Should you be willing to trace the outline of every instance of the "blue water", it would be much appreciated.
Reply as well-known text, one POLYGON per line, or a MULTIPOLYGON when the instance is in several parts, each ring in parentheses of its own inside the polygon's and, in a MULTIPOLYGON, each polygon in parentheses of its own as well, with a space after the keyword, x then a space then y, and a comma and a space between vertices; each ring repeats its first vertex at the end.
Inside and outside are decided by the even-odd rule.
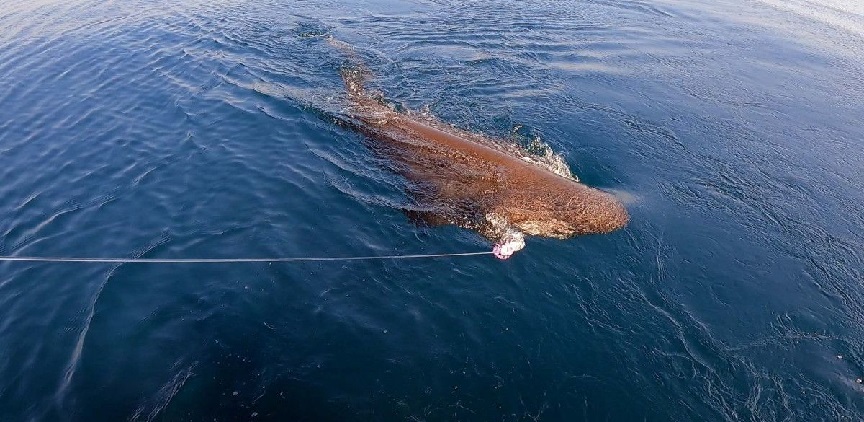
POLYGON ((417 227, 400 209, 410 203, 405 182, 355 134, 327 117, 345 102, 339 70, 346 59, 323 39, 330 35, 354 45, 376 76, 373 84, 393 105, 427 113, 460 127, 518 144, 537 138, 563 156, 580 180, 623 197, 632 217, 626 230, 562 241, 529 238, 526 249, 505 263, 486 256, 422 260, 327 263, 192 265, 0 263, 0 420, 251 420, 846 421, 864 420, 864 310, 864 11, 854 5, 750 0, 511 2, 390 1, 118 2, 40 1, 0 2, 0 254, 169 258, 210 257, 343 256, 482 251, 492 247, 476 233, 453 227, 417 227))

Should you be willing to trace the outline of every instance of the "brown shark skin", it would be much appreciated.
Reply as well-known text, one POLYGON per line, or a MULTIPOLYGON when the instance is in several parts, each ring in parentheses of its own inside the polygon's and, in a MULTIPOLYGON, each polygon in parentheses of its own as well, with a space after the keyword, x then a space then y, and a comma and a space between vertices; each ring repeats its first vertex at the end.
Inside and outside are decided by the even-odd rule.
POLYGON ((396 112, 374 96, 367 94, 363 86, 368 73, 360 69, 342 71, 350 101, 349 113, 354 121, 353 126, 373 140, 373 148, 387 156, 399 172, 410 181, 417 201, 425 211, 423 216, 426 221, 440 224, 447 223, 476 231, 493 241, 500 241, 507 231, 515 229, 529 235, 564 239, 576 235, 609 233, 625 226, 629 219, 626 209, 614 196, 559 175, 482 142, 482 138, 406 113, 396 112))

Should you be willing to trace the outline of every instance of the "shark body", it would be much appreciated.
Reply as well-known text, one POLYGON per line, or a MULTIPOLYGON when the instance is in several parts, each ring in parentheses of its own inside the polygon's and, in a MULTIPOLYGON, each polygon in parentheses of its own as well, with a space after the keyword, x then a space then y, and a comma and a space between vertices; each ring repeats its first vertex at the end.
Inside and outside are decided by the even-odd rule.
POLYGON ((564 239, 577 235, 609 233, 625 226, 629 219, 626 209, 613 195, 585 185, 517 156, 482 136, 457 129, 425 117, 395 110, 365 88, 370 72, 360 64, 341 71, 350 103, 347 112, 349 125, 367 136, 373 149, 387 157, 394 169, 411 183, 410 190, 419 208, 409 212, 410 216, 431 225, 452 224, 475 231, 499 245, 521 239, 521 234, 564 239))

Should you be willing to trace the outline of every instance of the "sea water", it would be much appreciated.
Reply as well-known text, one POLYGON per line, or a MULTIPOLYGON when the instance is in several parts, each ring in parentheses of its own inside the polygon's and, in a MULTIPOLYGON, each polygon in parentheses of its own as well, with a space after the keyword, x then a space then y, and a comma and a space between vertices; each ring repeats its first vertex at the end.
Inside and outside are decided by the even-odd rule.
POLYGON ((484 255, 448 259, 257 264, 124 265, 0 263, 0 421, 184 420, 735 421, 854 421, 864 419, 864 188, 864 39, 862 9, 851 2, 708 0, 480 2, 436 1, 36 1, 0 2, 0 255, 199 258, 391 255, 485 251, 493 246, 476 234, 456 227, 417 227, 401 210, 412 202, 405 182, 369 149, 362 136, 332 122, 345 96, 339 73, 346 59, 324 41, 329 35, 354 46, 374 75, 371 85, 391 104, 515 146, 543 142, 584 182, 626 198, 632 222, 616 234, 560 240, 528 238, 526 248, 505 262, 484 255))

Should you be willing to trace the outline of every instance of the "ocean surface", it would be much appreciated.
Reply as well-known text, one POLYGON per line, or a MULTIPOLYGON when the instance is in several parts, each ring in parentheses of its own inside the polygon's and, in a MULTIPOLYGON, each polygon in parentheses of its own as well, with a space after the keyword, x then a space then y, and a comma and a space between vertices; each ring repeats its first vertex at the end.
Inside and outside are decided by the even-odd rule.
POLYGON ((483 256, 407 260, 181 265, 0 262, 0 421, 236 421, 864 421, 864 174, 864 7, 853 1, 660 0, 486 1, 57 1, 0 1, 0 255, 172 258, 333 257, 489 251, 492 245, 475 233, 454 227, 418 227, 402 210, 412 202, 405 181, 372 152, 363 136, 333 122, 346 100, 340 75, 346 57, 327 43, 328 36, 352 44, 374 74, 373 85, 389 103, 528 149, 541 145, 560 155, 582 182, 619 195, 632 215, 628 227, 612 234, 562 240, 529 238, 525 249, 506 262, 483 256))

